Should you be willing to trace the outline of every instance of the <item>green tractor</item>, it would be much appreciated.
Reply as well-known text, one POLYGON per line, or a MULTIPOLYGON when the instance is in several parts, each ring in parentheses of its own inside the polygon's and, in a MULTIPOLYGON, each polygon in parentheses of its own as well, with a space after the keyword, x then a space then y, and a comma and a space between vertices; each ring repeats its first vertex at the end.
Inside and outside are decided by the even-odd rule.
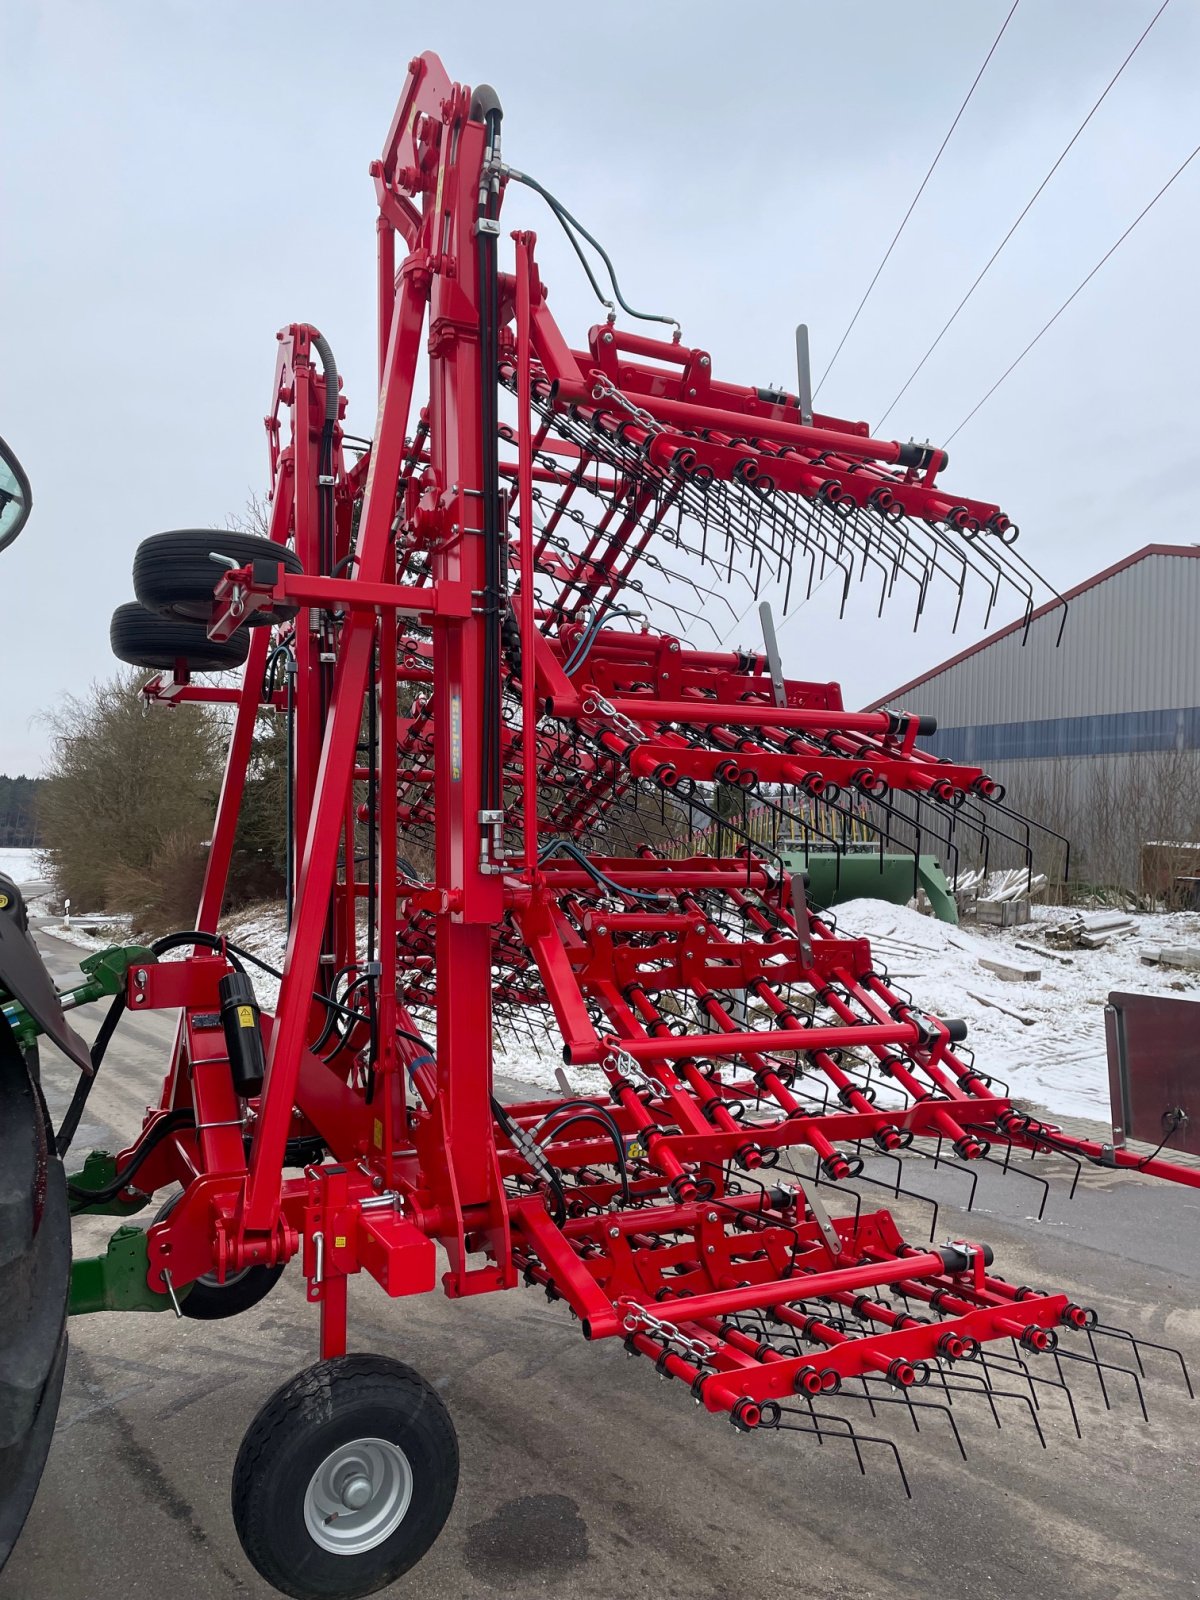
MULTIPOLYGON (((21 890, 12 879, 0 873, 0 1358, 0 1567, 15 1543, 35 1494, 53 1435, 66 1358, 66 1315, 71 1265, 71 1230, 66 1179, 40 1087, 36 1035, 45 1036, 85 1072, 92 1072, 88 1049, 66 1020, 59 996, 28 931, 28 918, 21 890)), ((33 504, 28 480, 12 452, 0 439, 0 551, 15 541, 27 521, 33 504)))
MULTIPOLYGON (((54 1429, 66 1361, 66 1319, 72 1279, 71 1220, 64 1156, 76 1119, 69 1111, 57 1135, 51 1126, 40 1084, 38 1042, 48 1040, 79 1068, 85 1083, 94 1071, 91 1052, 64 1015, 70 1008, 123 990, 127 965, 149 953, 134 948, 99 952, 81 962, 84 982, 60 995, 31 937, 22 889, 9 876, 0 873, 0 1569, 15 1543, 38 1488, 54 1429)), ((13 542, 26 524, 33 504, 28 479, 5 442, 0 438, 0 552, 13 542)))

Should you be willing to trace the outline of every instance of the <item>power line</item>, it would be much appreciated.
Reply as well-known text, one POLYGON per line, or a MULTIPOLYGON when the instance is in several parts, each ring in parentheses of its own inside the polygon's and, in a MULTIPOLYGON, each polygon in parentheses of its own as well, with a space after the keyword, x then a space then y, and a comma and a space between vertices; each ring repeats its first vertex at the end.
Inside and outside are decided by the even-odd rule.
POLYGON ((1016 368, 1132 232, 1200 152, 1199 144, 1187 157, 1064 302, 947 438, 944 443, 949 444, 1016 368))
POLYGON ((865 292, 814 391, 815 398, 841 352, 898 241, 964 112, 1020 2, 1015 0, 1007 15, 951 124, 865 292))
POLYGON ((929 347, 890 404, 873 431, 876 435, 955 321, 1083 132, 1171 1, 1163 0, 1156 12, 1089 112, 1059 155, 929 347))

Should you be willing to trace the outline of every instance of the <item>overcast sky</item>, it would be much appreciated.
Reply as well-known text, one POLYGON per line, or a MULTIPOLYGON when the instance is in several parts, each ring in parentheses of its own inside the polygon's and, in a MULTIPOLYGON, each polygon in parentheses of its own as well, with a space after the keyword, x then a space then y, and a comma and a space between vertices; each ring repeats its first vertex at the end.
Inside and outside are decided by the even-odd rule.
MULTIPOLYGON (((112 608, 131 597, 130 560, 140 538, 168 527, 222 525, 265 480, 263 429, 279 325, 310 320, 330 338, 346 383, 351 431, 370 431, 374 414, 374 202, 367 164, 379 151, 412 53, 432 47, 460 82, 492 81, 505 104, 504 155, 558 193, 615 255, 628 299, 680 317, 686 342, 707 347, 722 380, 794 385, 794 323, 811 324, 816 372, 822 372, 1012 0, 796 0, 790 4, 608 0, 588 5, 188 0, 4 0, 0 266, 3 343, 0 431, 21 455, 34 485, 35 515, 18 544, 0 557, 1 771, 37 770, 48 740, 37 714, 113 668, 106 637, 112 608)), ((1003 506, 1020 526, 1025 556, 1063 588, 1151 540, 1196 540, 1200 158, 954 443, 947 485, 1003 506)), ((1157 8, 1158 0, 1024 0, 820 397, 819 409, 874 424, 1157 8)), ((1173 1, 977 294, 888 422, 887 436, 944 439, 1200 139, 1200 6, 1173 1)), ((830 584, 780 630, 788 674, 843 680, 849 704, 867 702, 980 636, 984 597, 970 597, 954 640, 936 612, 914 637, 904 596, 878 620, 864 591, 839 624, 830 584)), ((504 222, 536 228, 553 312, 578 343, 598 310, 534 195, 513 191, 504 222)), ((752 616, 731 643, 758 643, 752 616)))

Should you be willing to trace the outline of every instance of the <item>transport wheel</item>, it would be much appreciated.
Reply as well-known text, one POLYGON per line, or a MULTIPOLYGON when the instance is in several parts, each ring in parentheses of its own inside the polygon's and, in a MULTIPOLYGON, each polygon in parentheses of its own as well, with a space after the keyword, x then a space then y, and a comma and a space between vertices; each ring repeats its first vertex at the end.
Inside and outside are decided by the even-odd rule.
POLYGON ((248 653, 249 639, 245 629, 240 628, 225 642, 209 640, 203 623, 183 622, 157 615, 135 601, 116 608, 110 624, 110 646, 118 659, 134 666, 161 671, 173 671, 181 659, 190 672, 207 672, 233 669, 243 664, 248 653))
POLYGON ((409 1366, 382 1356, 353 1354, 315 1364, 289 1381, 266 1402, 244 1438, 233 1474, 232 1507, 236 1530, 248 1559, 268 1582, 297 1600, 350 1600, 388 1586, 427 1553, 445 1523, 455 1497, 459 1468, 457 1438, 449 1413, 436 1391, 409 1366))
MULTIPOLYGON (((260 1302, 277 1283, 284 1270, 284 1264, 272 1266, 251 1266, 227 1275, 223 1284, 215 1274, 206 1274, 193 1281, 179 1302, 183 1317, 201 1320, 222 1320, 242 1313, 260 1302)), ((181 1192, 170 1196, 153 1219, 155 1224, 164 1220, 181 1197, 181 1192)))
MULTIPOLYGON (((211 613, 214 589, 223 569, 212 557, 213 552, 230 558, 241 567, 259 559, 281 563, 288 572, 301 573, 304 567, 295 552, 264 537, 220 530, 174 530, 151 536, 140 543, 133 562, 133 580, 136 597, 148 610, 182 621, 207 622, 211 613)), ((249 626, 271 624, 295 616, 298 607, 285 605, 255 612, 246 620, 249 626)))

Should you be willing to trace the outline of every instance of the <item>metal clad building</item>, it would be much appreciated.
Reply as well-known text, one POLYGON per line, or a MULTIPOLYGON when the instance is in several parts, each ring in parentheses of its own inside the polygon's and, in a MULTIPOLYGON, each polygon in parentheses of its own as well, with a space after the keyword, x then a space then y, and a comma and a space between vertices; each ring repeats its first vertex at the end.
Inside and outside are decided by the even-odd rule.
MULTIPOLYGON (((1190 752, 1184 765, 1196 774, 1187 799, 1179 792, 1178 819, 1148 810, 1131 829, 1126 849, 1136 848, 1133 835, 1167 837, 1172 829, 1196 827, 1196 795, 1200 793, 1200 547, 1150 545, 1067 592, 1069 609, 1060 645, 1057 641, 1064 613, 1056 601, 1035 611, 1027 637, 1022 623, 1000 631, 876 701, 870 708, 903 709, 936 717, 939 731, 921 744, 936 755, 980 766, 1007 786, 1014 803, 1036 796, 1032 814, 1079 808, 1081 795, 1099 782, 1115 794, 1136 771, 1144 776, 1190 752)), ((1054 819, 1078 832, 1079 821, 1063 814, 1054 819)))

